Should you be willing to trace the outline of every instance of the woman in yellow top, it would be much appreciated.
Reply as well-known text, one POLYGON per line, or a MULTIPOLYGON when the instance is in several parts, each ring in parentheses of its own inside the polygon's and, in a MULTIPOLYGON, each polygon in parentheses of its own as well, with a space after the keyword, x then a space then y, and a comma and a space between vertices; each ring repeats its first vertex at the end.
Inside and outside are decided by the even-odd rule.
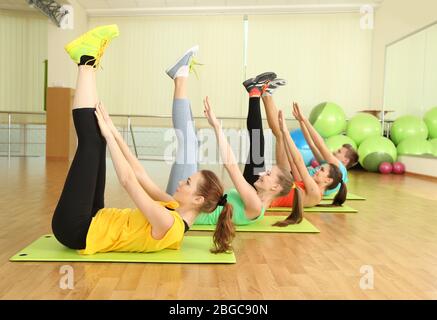
POLYGON ((93 254, 97 252, 122 251, 127 252, 149 252, 158 251, 166 248, 179 249, 185 233, 192 224, 200 212, 211 212, 219 205, 223 205, 221 220, 214 234, 214 253, 230 251, 234 231, 232 221, 232 206, 226 203, 226 199, 223 195, 223 187, 216 175, 210 171, 205 170, 195 173, 180 183, 173 197, 164 192, 151 180, 138 160, 132 154, 115 127, 102 105, 98 101, 95 76, 97 67, 105 49, 111 40, 119 34, 117 25, 97 27, 70 43, 65 48, 70 56, 79 66, 76 90, 73 105, 72 115, 78 138, 77 150, 67 176, 64 187, 52 219, 52 228, 55 236, 60 243, 83 254, 93 254), (104 208, 105 168, 106 145, 108 146, 118 179, 139 209, 126 209, 104 208))

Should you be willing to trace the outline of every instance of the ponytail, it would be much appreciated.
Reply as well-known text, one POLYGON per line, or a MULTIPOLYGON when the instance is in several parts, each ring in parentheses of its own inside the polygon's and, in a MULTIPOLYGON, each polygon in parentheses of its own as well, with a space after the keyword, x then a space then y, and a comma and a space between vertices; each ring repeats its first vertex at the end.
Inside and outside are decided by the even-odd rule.
POLYGON ((346 185, 342 180, 340 183, 340 188, 333 200, 334 201, 330 204, 319 204, 316 206, 321 207, 337 207, 342 206, 345 201, 346 201, 347 193, 347 189, 346 185))
POLYGON ((340 183, 340 188, 335 197, 333 200, 332 205, 335 206, 342 206, 342 204, 346 201, 347 193, 347 189, 346 185, 342 180, 340 183))
POLYGON ((329 166, 329 177, 333 180, 331 184, 327 186, 327 190, 331 190, 335 188, 340 184, 340 188, 336 195, 331 204, 319 204, 316 206, 321 207, 335 207, 342 206, 342 204, 346 201, 347 193, 347 189, 346 185, 343 180, 343 176, 342 173, 339 168, 335 165, 330 163, 329 166))
POLYGON ((224 205, 222 210, 219 216, 213 238, 214 248, 210 250, 213 253, 226 253, 232 250, 232 244, 231 246, 232 241, 235 236, 235 228, 232 219, 233 213, 233 209, 232 205, 226 202, 224 205))
POLYGON ((215 173, 209 170, 201 170, 202 180, 198 185, 196 193, 204 198, 204 202, 199 211, 206 213, 213 213, 218 207, 222 207, 213 237, 214 248, 210 249, 212 253, 222 253, 231 251, 232 249, 231 243, 235 235, 235 228, 232 220, 233 212, 233 206, 227 202, 227 194, 223 194, 224 192, 223 186, 215 173))
POLYGON ((302 191, 294 185, 293 184, 292 189, 293 191, 294 189, 294 193, 292 211, 288 217, 285 220, 276 222, 273 226, 284 227, 294 224, 300 224, 303 219, 303 210, 302 191))

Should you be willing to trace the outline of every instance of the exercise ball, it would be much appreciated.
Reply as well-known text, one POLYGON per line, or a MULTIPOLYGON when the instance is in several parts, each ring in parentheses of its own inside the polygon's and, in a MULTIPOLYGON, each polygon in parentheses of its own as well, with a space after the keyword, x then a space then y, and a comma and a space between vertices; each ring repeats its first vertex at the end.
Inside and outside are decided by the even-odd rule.
POLYGON ((393 173, 396 174, 401 174, 405 173, 405 165, 403 163, 399 162, 395 162, 394 164, 393 162, 393 173))
POLYGON ((357 146, 354 140, 353 141, 350 137, 343 135, 337 135, 329 138, 325 140, 325 143, 328 148, 331 152, 334 152, 341 148, 344 144, 348 144, 352 145, 353 149, 357 150, 357 146))
POLYGON ((315 157, 310 149, 298 149, 302 156, 306 166, 310 166, 311 164, 311 160, 315 157))
POLYGON ((393 168, 392 164, 388 162, 382 162, 379 166, 379 172, 383 174, 388 174, 392 172, 393 168))
POLYGON ((363 141, 369 137, 374 136, 381 136, 381 124, 379 120, 374 116, 370 114, 366 113, 359 113, 351 118, 347 124, 346 135, 352 139, 359 146, 363 141))
POLYGON ((431 144, 433 148, 433 155, 437 157, 437 138, 433 139, 428 141, 431 143, 431 144))
POLYGON ((372 136, 363 141, 360 145, 358 149, 359 161, 362 167, 367 170, 373 172, 377 172, 381 163, 384 162, 392 162, 396 161, 397 157, 397 152, 396 147, 393 142, 386 138, 381 136, 372 136))
POLYGON ((327 138, 340 134, 346 129, 346 117, 344 112, 341 107, 334 103, 326 102, 320 104, 313 108, 309 116, 309 120, 314 127, 319 133, 322 137, 327 138))
POLYGON ((302 156, 306 166, 310 166, 311 162, 314 158, 314 156, 300 128, 294 130, 290 132, 290 134, 296 146, 299 150, 302 156))
POLYGON ((434 107, 426 112, 423 119, 428 129, 429 133, 429 137, 430 139, 434 139, 437 138, 437 107, 434 107))
POLYGON ((428 141, 424 139, 415 137, 411 137, 413 138, 408 138, 399 143, 397 147, 398 155, 414 155, 433 154, 433 145, 428 141))
POLYGON ((308 144, 300 128, 299 128, 290 132, 290 135, 293 140, 295 144, 298 149, 310 149, 308 144))
POLYGON ((423 140, 427 139, 428 135, 428 128, 423 120, 416 116, 409 115, 405 115, 400 117, 395 120, 391 128, 390 133, 392 141, 397 145, 405 139, 414 137, 418 138, 422 138, 423 140))

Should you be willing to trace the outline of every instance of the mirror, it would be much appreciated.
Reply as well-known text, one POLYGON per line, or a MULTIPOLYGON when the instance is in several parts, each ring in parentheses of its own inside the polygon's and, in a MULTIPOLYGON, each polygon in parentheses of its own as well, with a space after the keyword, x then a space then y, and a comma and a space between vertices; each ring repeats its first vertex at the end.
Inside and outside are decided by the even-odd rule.
POLYGON ((422 118, 427 111, 437 106, 437 22, 387 45, 386 50, 383 113, 385 116, 383 122, 388 130, 391 126, 392 122, 401 116, 408 115, 413 115, 422 118))

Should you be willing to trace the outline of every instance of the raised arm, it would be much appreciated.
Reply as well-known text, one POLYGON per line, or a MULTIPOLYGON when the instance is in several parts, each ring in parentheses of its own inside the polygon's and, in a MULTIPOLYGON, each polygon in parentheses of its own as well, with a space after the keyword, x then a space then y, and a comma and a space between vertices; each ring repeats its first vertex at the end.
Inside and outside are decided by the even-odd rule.
POLYGON ((320 135, 315 129, 309 121, 302 113, 297 103, 293 103, 293 113, 297 118, 301 119, 298 123, 302 123, 311 137, 311 142, 312 140, 320 153, 321 157, 329 163, 339 166, 340 162, 332 153, 328 148, 325 143, 323 139, 320 135))
POLYGON ((309 174, 304 162, 303 158, 291 137, 288 133, 288 131, 283 115, 282 111, 279 111, 278 118, 279 122, 281 125, 281 129, 286 142, 287 151, 291 156, 296 167, 296 169, 299 173, 305 185, 305 194, 310 197, 312 201, 305 201, 308 202, 313 202, 317 205, 321 198, 320 191, 316 183, 313 178, 309 174))
POLYGON ((113 123, 103 104, 100 102, 100 109, 102 113, 104 119, 116 141, 120 149, 133 171, 138 181, 142 187, 146 192, 153 200, 167 202, 175 200, 157 185, 149 176, 137 158, 132 153, 130 149, 117 129, 113 123))
MULTIPOLYGON (((323 161, 324 159, 320 151, 315 144, 303 120, 299 113, 298 113, 293 110, 293 114, 295 118, 299 123, 300 127, 305 139, 313 154, 316 160, 319 162, 323 161)), ((293 109, 294 109, 295 102, 293 105, 293 109)))
POLYGON ((298 181, 302 181, 302 178, 297 168, 290 151, 288 145, 288 143, 285 137, 285 134, 289 134, 281 130, 281 134, 282 138, 281 137, 281 142, 283 146, 282 150, 283 149, 287 159, 289 167, 290 167, 291 173, 294 179, 298 181))
POLYGON ((144 190, 139 183, 133 171, 119 147, 109 127, 104 120, 102 111, 100 105, 98 104, 95 112, 101 132, 107 143, 116 172, 118 178, 121 184, 128 193, 138 208, 144 215, 152 226, 152 236, 156 239, 161 239, 171 227, 174 222, 174 218, 166 209, 155 202, 144 190))
POLYGON ((256 191, 244 178, 238 166, 236 159, 230 146, 223 132, 220 124, 211 108, 208 97, 204 98, 204 113, 209 123, 214 130, 221 155, 225 167, 235 187, 239 193, 245 205, 246 211, 249 215, 253 213, 258 215, 262 208, 262 203, 258 196, 256 191))

